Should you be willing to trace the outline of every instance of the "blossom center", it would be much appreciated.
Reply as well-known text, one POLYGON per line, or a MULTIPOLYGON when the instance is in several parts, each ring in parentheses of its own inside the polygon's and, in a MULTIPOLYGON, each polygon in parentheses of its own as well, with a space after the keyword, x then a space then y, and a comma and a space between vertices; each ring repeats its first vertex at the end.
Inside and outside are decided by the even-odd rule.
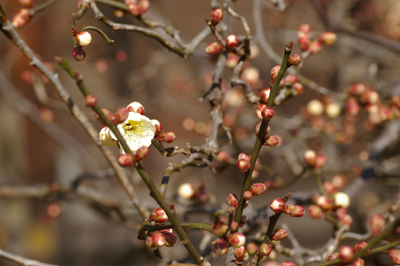
POLYGON ((122 125, 122 127, 127 137, 131 139, 135 142, 136 142, 136 138, 142 135, 145 131, 144 129, 143 131, 144 123, 141 121, 128 120, 128 122, 122 125))

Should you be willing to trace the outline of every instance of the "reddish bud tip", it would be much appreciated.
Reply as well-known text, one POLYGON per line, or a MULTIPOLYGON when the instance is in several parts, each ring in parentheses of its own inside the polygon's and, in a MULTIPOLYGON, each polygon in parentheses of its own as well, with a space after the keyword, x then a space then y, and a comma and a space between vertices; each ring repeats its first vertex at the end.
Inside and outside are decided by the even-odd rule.
POLYGON ((234 194, 230 194, 228 195, 226 200, 228 204, 236 209, 238 206, 238 199, 236 195, 234 194))
POLYGON ((264 121, 269 121, 275 114, 275 112, 273 108, 267 106, 263 108, 261 112, 261 116, 262 116, 264 121))
POLYGON ((140 147, 136 152, 136 155, 135 156, 137 161, 140 161, 146 158, 149 154, 149 148, 145 146, 142 146, 144 147, 140 147))
POLYGON ((250 200, 252 198, 253 194, 251 191, 245 191, 243 195, 243 199, 246 200, 250 200))
POLYGON ((152 221, 154 221, 158 223, 162 223, 167 221, 168 219, 168 217, 164 210, 162 208, 158 208, 154 210, 153 210, 151 214, 152 221))
POLYGON ((266 137, 263 143, 263 145, 270 147, 274 147, 278 145, 279 143, 279 138, 276 136, 270 136, 266 137))
POLYGON ((259 249, 260 255, 263 256, 267 256, 271 253, 272 249, 271 246, 265 243, 261 245, 259 249))
POLYGON ((122 107, 123 108, 119 108, 115 113, 115 119, 116 123, 121 123, 127 119, 129 114, 129 112, 128 108, 122 107))
POLYGON ((332 46, 336 41, 337 37, 335 33, 329 31, 322 33, 318 38, 318 40, 323 44, 328 46, 332 46))
POLYGON ((245 246, 243 246, 235 248, 233 252, 235 256, 236 260, 241 261, 243 260, 246 254, 246 250, 245 246))
POLYGON ((339 247, 339 257, 342 261, 344 264, 349 263, 354 260, 355 254, 354 250, 350 246, 346 245, 339 247))
POLYGON ((221 256, 227 253, 228 251, 229 246, 227 242, 223 239, 216 240, 218 241, 213 242, 213 251, 216 255, 221 256))
POLYGON ((85 98, 85 103, 87 107, 94 107, 97 103, 97 99, 94 95, 88 94, 90 95, 86 95, 85 98))
POLYGON ((297 54, 294 54, 288 58, 288 61, 289 65, 297 66, 300 65, 300 64, 302 60, 299 54, 295 53, 297 54))
POLYGON ((254 194, 252 195, 258 196, 263 194, 264 192, 265 194, 266 189, 267 189, 265 184, 263 183, 256 183, 252 184, 252 185, 249 190, 250 191, 254 194))
POLYGON ((270 88, 268 88, 263 90, 262 89, 260 96, 260 101, 266 103, 268 102, 269 94, 270 96, 270 88))
POLYGON ((86 55, 86 54, 82 48, 78 47, 74 49, 72 53, 73 58, 77 61, 81 61, 85 59, 86 55))
POLYGON ((238 156, 238 160, 244 160, 249 162, 250 161, 249 156, 244 153, 240 153, 238 156))
POLYGON ((130 103, 127 107, 130 112, 138 113, 142 115, 144 115, 145 111, 144 107, 143 106, 143 105, 138 102, 135 101, 135 102, 130 103))
POLYGON ((280 198, 275 198, 277 199, 272 200, 270 204, 270 206, 271 210, 275 212, 276 213, 281 213, 284 209, 285 205, 285 201, 284 200, 280 198))
POLYGON ((155 132, 155 136, 157 136, 161 133, 162 129, 162 125, 161 124, 158 120, 154 119, 151 120, 151 121, 153 125, 154 126, 156 131, 155 132))
POLYGON ((305 211, 303 207, 299 205, 296 205, 290 204, 285 207, 284 212, 292 217, 302 217, 304 215, 305 211))
POLYGON ((311 26, 308 24, 303 23, 303 24, 300 25, 298 29, 298 31, 302 33, 307 34, 307 35, 311 33, 311 26))
POLYGON ((380 235, 382 230, 386 223, 385 220, 381 214, 374 214, 369 218, 368 223, 370 227, 372 234, 376 236, 380 235))
POLYGON ((244 246, 246 242, 246 237, 241 233, 234 233, 227 235, 227 239, 230 246, 237 248, 238 247, 244 246))
POLYGON ((219 24, 220 20, 221 22, 223 18, 223 11, 221 9, 217 8, 215 9, 211 12, 211 21, 213 25, 215 25, 219 24))
POLYGON ((159 135, 161 140, 162 141, 168 143, 170 143, 174 141, 176 137, 175 133, 171 131, 166 131, 168 132, 164 132, 159 135))
POLYGON ((250 167, 250 163, 246 160, 239 160, 237 164, 239 171, 243 172, 247 172, 248 171, 250 167))
POLYGON ((271 240, 275 241, 279 241, 285 239, 287 236, 287 231, 285 229, 281 228, 274 230, 271 237, 271 240))
MULTIPOLYGON (((368 244, 368 243, 364 241, 359 243, 358 243, 353 246, 353 250, 356 252, 358 252, 365 248, 368 244)), ((370 253, 370 249, 368 249, 366 253, 363 255, 369 255, 370 253)))
POLYGON ((391 258, 394 264, 399 265, 400 263, 400 250, 398 249, 391 249, 389 250, 388 251, 389 257, 391 258))
POLYGON ((134 155, 127 153, 128 154, 123 154, 119 155, 118 160, 117 160, 119 165, 122 167, 126 167, 133 166, 135 163, 136 162, 135 157, 134 155))
POLYGON ((214 55, 218 54, 222 51, 224 47, 218 42, 213 42, 211 43, 210 43, 206 46, 205 51, 206 53, 210 55, 214 55))
POLYGON ((166 231, 162 231, 163 236, 164 234, 165 240, 165 246, 168 247, 173 247, 175 244, 177 240, 177 238, 175 234, 171 232, 166 231))

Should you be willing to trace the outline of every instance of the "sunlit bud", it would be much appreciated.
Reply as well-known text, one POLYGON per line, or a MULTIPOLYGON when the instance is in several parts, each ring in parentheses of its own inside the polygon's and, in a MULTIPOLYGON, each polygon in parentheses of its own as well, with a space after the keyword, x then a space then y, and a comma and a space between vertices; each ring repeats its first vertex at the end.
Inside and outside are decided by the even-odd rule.
POLYGON ((94 107, 97 103, 97 99, 94 95, 88 94, 90 95, 86 95, 85 98, 85 103, 87 107, 94 107))
POLYGON ((339 247, 339 257, 342 261, 344 264, 349 263, 354 260, 355 254, 355 253, 351 246, 346 245, 339 247))
POLYGON ((298 31, 303 33, 306 34, 310 34, 311 32, 311 26, 308 24, 306 24, 304 23, 300 25, 298 29, 298 31))
POLYGON ((211 43, 210 43, 206 46, 205 51, 206 53, 210 55, 214 55, 218 54, 222 51, 224 47, 218 42, 213 42, 211 43))
POLYGON ((235 49, 238 45, 239 44, 239 40, 238 40, 237 36, 232 34, 232 35, 227 36, 226 41, 226 46, 231 49, 235 49))
POLYGON ((339 259, 340 255, 339 253, 333 253, 333 254, 329 256, 327 260, 329 261, 337 259, 339 259))
POLYGON ((295 266, 295 263, 290 261, 286 261, 282 263, 281 262, 280 266, 295 266))
POLYGON ((229 229, 231 232, 236 231, 238 230, 239 226, 237 222, 233 221, 232 222, 229 229))
POLYGON ((340 219, 341 224, 346 225, 350 227, 353 222, 353 221, 352 217, 348 214, 346 214, 346 216, 345 214, 341 220, 340 219))
POLYGON ((159 121, 155 119, 151 119, 151 121, 153 125, 155 128, 155 137, 159 135, 160 134, 162 130, 162 126, 160 122, 159 121))
POLYGON ((110 147, 116 145, 118 141, 116 140, 111 136, 109 127, 103 127, 99 133, 99 136, 100 140, 104 146, 110 147))
POLYGON ((271 77, 272 79, 276 79, 277 76, 280 70, 281 66, 282 65, 278 65, 274 66, 271 70, 271 77))
POLYGON ((250 160, 249 156, 244 153, 240 153, 238 156, 238 160, 241 160, 250 161, 250 160))
POLYGON ((262 110, 266 107, 268 106, 265 104, 259 103, 261 104, 258 104, 255 111, 257 118, 262 119, 263 119, 262 114, 262 110))
POLYGON ((271 253, 272 249, 271 246, 265 243, 263 243, 259 248, 260 255, 263 256, 267 256, 271 253))
POLYGON ((287 236, 287 231, 285 229, 281 228, 277 229, 275 229, 272 234, 271 239, 271 240, 275 241, 279 241, 285 239, 287 236))
POLYGON ((300 95, 304 90, 304 88, 302 84, 298 82, 297 82, 293 84, 293 88, 292 93, 294 96, 300 95))
POLYGON ((244 246, 246 242, 246 237, 241 233, 234 233, 227 235, 227 239, 230 246, 237 248, 238 247, 244 246))
MULTIPOLYGON (((263 135, 264 138, 267 137, 268 133, 269 135, 270 130, 270 126, 266 126, 268 127, 265 129, 264 137, 263 135)), ((259 122, 256 127, 256 135, 257 137, 260 130, 261 122, 259 122)))
POLYGON ((300 64, 302 60, 299 54, 296 53, 296 54, 291 55, 288 59, 289 66, 291 65, 296 66, 300 65, 300 64))
POLYGON ((212 243, 213 245, 213 251, 217 256, 221 256, 227 253, 228 251, 229 246, 227 242, 223 239, 218 239, 220 240, 217 240, 212 243))
POLYGON ((310 166, 314 167, 316 164, 316 160, 317 156, 315 152, 311 150, 307 150, 304 154, 304 159, 306 163, 310 166))
POLYGON ((138 102, 135 101, 135 102, 130 103, 127 107, 130 112, 138 113, 142 115, 144 115, 145 111, 144 107, 143 106, 143 105, 138 102))
POLYGON ((339 116, 341 111, 341 108, 339 104, 335 102, 332 102, 327 104, 325 110, 327 115, 331 118, 335 118, 339 116))
POLYGON ((263 142, 263 145, 270 147, 274 147, 278 145, 279 143, 279 138, 276 136, 269 136, 265 138, 263 142))
POLYGON ((267 106, 263 108, 261 112, 261 116, 262 116, 264 121, 269 121, 275 114, 275 112, 273 108, 267 106))
POLYGON ((19 2, 23 7, 28 8, 32 8, 33 6, 33 1, 31 0, 19 0, 19 2))
POLYGON ((265 88, 267 89, 262 90, 260 96, 260 101, 266 103, 268 102, 268 100, 270 93, 270 88, 265 88))
POLYGON ((162 232, 163 236, 164 234, 165 239, 166 243, 165 241, 165 246, 168 247, 173 247, 175 244, 177 240, 177 238, 175 234, 171 232, 163 231, 162 232))
POLYGON ((245 246, 243 246, 235 248, 233 252, 235 256, 235 257, 238 261, 242 261, 243 260, 246 253, 246 249, 245 246))
POLYGON ((350 203, 350 199, 348 195, 346 193, 342 192, 336 192, 334 196, 334 201, 335 207, 341 207, 347 209, 349 207, 350 203))
POLYGON ((275 198, 277 199, 272 200, 270 204, 270 207, 272 211, 276 213, 280 213, 284 210, 285 204, 284 200, 280 198, 275 198))
POLYGON ((226 200, 228 204, 236 209, 238 206, 238 199, 236 195, 234 194, 230 194, 228 195, 226 200))
MULTIPOLYGON (((359 243, 358 243, 353 246, 353 250, 356 252, 358 252, 365 248, 368 244, 368 243, 364 241, 359 243)), ((370 249, 368 249, 366 253, 363 255, 369 255, 370 253, 370 249)))
POLYGON ((389 249, 388 252, 389 256, 392 260, 394 264, 399 265, 400 263, 400 250, 398 249, 389 249))
POLYGON ((248 200, 250 200, 252 198, 253 194, 251 191, 245 191, 243 195, 243 199, 248 200))
POLYGON ((322 46, 320 42, 313 40, 311 42, 310 40, 310 45, 308 50, 310 51, 310 54, 315 54, 319 53, 322 49, 322 46))
POLYGON ((304 215, 305 211, 303 207, 299 205, 288 204, 284 209, 284 212, 292 217, 302 217, 304 215))
POLYGON ((136 160, 134 155, 129 153, 125 153, 127 154, 123 154, 119 155, 118 160, 117 158, 118 164, 122 167, 126 167, 133 166, 135 164, 136 160))
POLYGON ((400 109, 400 96, 398 95, 393 95, 390 99, 390 101, 391 105, 395 106, 398 109, 400 109))
POLYGON ((223 18, 223 11, 221 9, 218 8, 214 9, 211 13, 211 21, 213 25, 215 25, 219 24, 219 23, 223 18))
POLYGON ((357 259, 353 261, 352 266, 364 266, 365 264, 364 260, 361 258, 357 258, 357 259))
POLYGON ((73 58, 77 61, 81 61, 85 59, 86 55, 86 54, 82 48, 78 47, 74 49, 72 53, 73 58))
POLYGON ((253 184, 252 184, 249 190, 250 191, 252 192, 254 196, 258 196, 263 194, 264 192, 265 194, 266 188, 265 184, 261 183, 255 183, 253 184))
POLYGON ((248 161, 244 160, 239 160, 237 164, 239 171, 243 172, 247 172, 250 168, 250 163, 248 161))
POLYGON ((354 97, 349 97, 346 102, 346 107, 347 111, 350 115, 354 116, 358 114, 360 110, 360 107, 357 101, 354 97))
POLYGON ((330 194, 337 191, 337 189, 332 182, 333 181, 325 181, 323 184, 324 189, 327 194, 330 194))
POLYGON ((86 31, 82 31, 82 32, 77 33, 75 37, 78 44, 83 47, 90 45, 90 44, 92 41, 92 37, 90 33, 86 31))
POLYGON ((152 218, 152 220, 158 223, 162 223, 167 221, 168 219, 168 217, 164 210, 162 208, 158 208, 154 210, 153 210, 151 214, 152 218))
POLYGON ((297 40, 300 47, 302 51, 307 51, 309 49, 310 45, 310 40, 308 35, 301 32, 299 32, 298 35, 297 40))
POLYGON ((335 33, 328 31, 326 32, 325 32, 320 35, 319 34, 318 40, 323 44, 328 46, 332 46, 336 41, 337 37, 335 33))
POLYGON ((338 175, 337 175, 332 178, 332 182, 336 188, 340 189, 342 188, 348 184, 348 180, 346 176, 340 174, 338 175))
POLYGON ((315 169, 320 169, 326 165, 327 161, 327 160, 326 156, 322 155, 323 154, 318 154, 316 158, 316 164, 314 166, 315 169))
POLYGON ((119 108, 115 113, 115 120, 117 123, 121 123, 127 119, 129 114, 129 112, 128 108, 122 107, 123 108, 119 108))
POLYGON ((378 92, 377 92, 374 90, 367 88, 364 92, 360 94, 360 101, 366 104, 368 103, 371 104, 377 103, 380 99, 378 92))
POLYGON ((384 218, 383 218, 381 214, 374 214, 369 218, 368 223, 370 227, 371 231, 374 236, 376 236, 380 235, 382 230, 386 223, 384 218))
POLYGON ((248 221, 248 217, 246 216, 241 216, 239 224, 239 228, 243 227, 248 221))
POLYGON ((315 99, 313 100, 311 100, 307 105, 307 110, 311 115, 315 115, 316 116, 322 114, 324 110, 324 106, 323 105, 319 100, 315 99))
POLYGON ((324 210, 329 210, 333 208, 333 204, 332 203, 327 196, 322 195, 318 197, 317 202, 316 202, 318 206, 322 208, 324 210))
POLYGON ((162 141, 168 143, 170 143, 174 141, 176 137, 175 133, 171 131, 166 131, 168 132, 164 132, 159 135, 159 136, 161 140, 162 141))
POLYGON ((191 199, 195 197, 196 193, 195 189, 192 184, 188 183, 182 183, 178 188, 178 195, 182 198, 187 200, 191 199))
POLYGON ((160 231, 156 231, 152 233, 150 237, 151 237, 151 241, 153 246, 157 247, 161 247, 165 245, 166 241, 165 237, 160 231))
POLYGON ((310 217, 314 219, 320 219, 324 217, 324 213, 322 209, 319 206, 315 205, 310 205, 308 208, 308 212, 310 217))
POLYGON ((149 154, 149 148, 145 146, 143 146, 139 148, 136 152, 135 156, 137 161, 140 161, 146 158, 149 154))

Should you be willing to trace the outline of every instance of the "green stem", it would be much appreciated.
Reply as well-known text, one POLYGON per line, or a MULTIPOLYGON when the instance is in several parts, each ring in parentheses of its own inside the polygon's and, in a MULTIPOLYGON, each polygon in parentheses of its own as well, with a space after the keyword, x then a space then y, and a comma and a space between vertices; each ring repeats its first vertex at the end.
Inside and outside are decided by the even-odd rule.
POLYGON ((103 38, 106 42, 107 44, 111 46, 114 42, 114 40, 110 39, 102 30, 96 27, 92 26, 87 26, 83 27, 80 31, 84 31, 91 30, 98 32, 103 38))
POLYGON ((41 11, 45 9, 57 1, 55 0, 50 0, 38 6, 34 7, 31 11, 31 15, 35 15, 36 13, 41 11))
POLYGON ((316 184, 320 194, 323 195, 325 195, 326 194, 323 185, 320 173, 314 170, 314 173, 316 184))

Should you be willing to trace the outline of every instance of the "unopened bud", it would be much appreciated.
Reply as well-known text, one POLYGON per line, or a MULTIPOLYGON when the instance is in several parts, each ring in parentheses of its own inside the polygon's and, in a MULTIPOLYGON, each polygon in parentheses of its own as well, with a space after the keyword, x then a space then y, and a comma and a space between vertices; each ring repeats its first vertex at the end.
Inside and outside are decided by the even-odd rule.
POLYGON ((140 161, 146 158, 149 154, 149 148, 145 146, 141 147, 136 151, 136 152, 135 156, 137 161, 140 161))
POLYGON ((134 155, 129 153, 127 153, 119 155, 118 160, 117 160, 119 165, 122 167, 126 167, 133 166, 135 164, 136 160, 134 155))
POLYGON ((116 145, 118 141, 116 140, 111 136, 110 129, 109 127, 103 127, 99 133, 99 137, 101 142, 104 146, 109 147, 116 145))
POLYGON ((152 220, 158 223, 162 223, 167 221, 168 219, 168 217, 164 210, 162 208, 158 208, 154 210, 153 210, 151 214, 152 218, 152 220))
POLYGON ((321 154, 318 154, 316 158, 316 164, 314 166, 315 169, 319 169, 323 168, 326 164, 327 163, 327 159, 325 155, 321 154))
POLYGON ((266 137, 263 143, 263 145, 270 147, 274 147, 278 145, 279 143, 279 138, 276 136, 270 136, 266 137))
POLYGON ((250 200, 252 198, 253 194, 251 191, 245 191, 243 195, 243 199, 246 200, 250 200))
POLYGON ((239 228, 243 227, 248 221, 248 217, 246 216, 241 216, 239 224, 239 228))
POLYGON ((241 261, 244 259, 246 253, 246 249, 245 246, 243 246, 235 248, 233 252, 235 256, 236 260, 241 261))
POLYGON ((280 70, 281 66, 282 65, 278 65, 274 66, 271 70, 271 77, 274 81, 275 80, 280 70))
POLYGON ((246 242, 246 237, 241 233, 234 233, 227 235, 227 239, 230 246, 237 248, 238 247, 244 246, 246 242))
POLYGON ((287 231, 285 229, 281 228, 274 230, 271 237, 271 240, 275 241, 279 241, 285 239, 287 236, 287 231))
POLYGON ((222 151, 220 152, 219 152, 216 158, 217 161, 221 162, 228 163, 230 162, 232 158, 231 157, 227 152, 223 151, 222 151))
POLYGON ((284 80, 285 82, 286 83, 293 84, 297 82, 298 82, 298 80, 297 76, 293 74, 290 74, 286 76, 284 80))
POLYGON ((90 94, 88 95, 86 95, 85 98, 85 103, 87 107, 94 107, 97 103, 97 99, 94 95, 90 94))
POLYGON ((298 35, 297 40, 300 47, 302 51, 307 51, 309 49, 310 45, 310 40, 308 35, 301 32, 299 32, 298 35))
POLYGON ((239 171, 243 172, 247 172, 250 168, 250 163, 248 161, 244 160, 239 160, 237 164, 239 171))
POLYGON ((342 192, 336 192, 334 196, 334 201, 335 207, 341 207, 345 209, 347 209, 349 207, 350 203, 350 199, 348 195, 346 193, 342 192))
POLYGON ((339 247, 339 257, 342 261, 344 264, 349 263, 354 260, 355 254, 354 250, 350 246, 346 245, 339 247))
POLYGON ((350 227, 353 222, 353 221, 352 217, 348 214, 345 214, 340 220, 341 224, 346 225, 349 227, 350 227))
POLYGON ((333 205, 329 198, 326 196, 322 195, 318 197, 317 202, 316 202, 318 206, 322 208, 324 210, 328 210, 333 209, 333 205))
MULTIPOLYGON (((270 131, 270 126, 266 126, 268 127, 265 129, 265 132, 263 138, 266 138, 270 131)), ((261 122, 259 122, 256 127, 256 135, 257 137, 260 130, 261 124, 261 122)))
POLYGON ((335 33, 329 31, 322 33, 318 38, 318 40, 323 44, 328 46, 332 46, 336 41, 337 37, 335 33))
POLYGON ((326 194, 331 194, 337 191, 337 187, 334 186, 333 182, 328 180, 323 183, 324 191, 325 189, 326 194))
POLYGON ((81 61, 85 59, 86 55, 86 54, 82 48, 78 47, 74 49, 72 53, 73 58, 77 61, 81 61))
POLYGON ((255 112, 258 119, 263 119, 262 114, 262 110, 266 107, 268 106, 265 104, 260 103, 260 104, 257 105, 255 112))
POLYGON ((308 24, 303 23, 303 24, 300 25, 298 29, 298 31, 308 35, 309 34, 311 33, 311 26, 308 24))
POLYGON ((210 43, 206 46, 205 51, 206 53, 210 55, 214 55, 218 54, 222 51, 224 47, 218 42, 212 42, 214 43, 210 43))
POLYGON ((246 246, 246 248, 247 252, 251 255, 253 255, 257 252, 258 248, 257 244, 253 242, 249 242, 246 246))
POLYGON ((270 88, 265 88, 267 89, 262 90, 260 96, 260 101, 266 103, 268 102, 268 100, 270 93, 270 88))
POLYGON ((307 104, 307 109, 308 113, 312 115, 317 116, 323 113, 324 109, 324 107, 322 103, 318 100, 316 99, 312 100, 307 104))
POLYGON ((298 66, 299 66, 302 60, 299 54, 296 53, 296 54, 291 55, 288 59, 288 61, 289 65, 298 66))
POLYGON ((213 245, 213 251, 217 256, 221 256, 227 253, 228 251, 229 246, 227 242, 223 239, 220 239, 212 243, 213 245))
POLYGON ((266 189, 266 185, 262 183, 255 183, 250 187, 249 191, 251 191, 252 192, 254 196, 258 196, 263 194, 264 192, 265 194, 266 189))
POLYGON ((324 217, 324 213, 322 209, 319 206, 315 205, 310 205, 308 208, 308 212, 310 217, 314 219, 320 219, 324 217))
POLYGON ((220 20, 221 22, 223 18, 223 10, 222 10, 218 8, 214 9, 211 13, 211 21, 213 25, 215 25, 219 24, 220 20))
POLYGON ((292 93, 295 96, 302 94, 304 90, 304 88, 302 84, 298 82, 297 82, 293 84, 292 93))
POLYGON ((144 115, 145 111, 144 107, 143 106, 143 105, 138 102, 135 101, 135 102, 130 103, 127 107, 130 112, 138 113, 142 115, 144 115))
POLYGON ((308 50, 310 51, 310 54, 315 54, 319 53, 322 49, 322 46, 320 42, 318 41, 312 40, 311 42, 310 40, 310 45, 308 50))
POLYGON ((178 189, 178 195, 182 198, 187 200, 191 199, 195 197, 196 193, 195 189, 192 184, 188 183, 184 183, 180 185, 178 189))
POLYGON ((389 256, 392 260, 395 265, 399 265, 400 263, 400 250, 398 249, 389 249, 388 252, 389 256))
POLYGON ((310 166, 314 167, 316 163, 316 158, 317 156, 315 152, 311 150, 307 150, 304 155, 304 159, 306 163, 310 166))
POLYGON ((229 229, 231 232, 236 231, 238 230, 239 226, 239 224, 237 222, 233 221, 232 222, 229 229))
POLYGON ((90 33, 86 31, 82 31, 82 32, 77 33, 75 37, 78 44, 82 47, 88 46, 92 41, 92 37, 90 33))
POLYGON ((159 136, 163 142, 170 143, 174 141, 176 137, 175 133, 171 131, 166 131, 168 132, 164 132, 159 135, 159 136))
POLYGON ((273 108, 267 106, 263 108, 261 112, 261 116, 262 116, 264 121, 269 121, 275 114, 275 112, 273 108))
POLYGON ((161 132, 162 131, 162 127, 161 123, 157 120, 156 119, 152 119, 151 121, 153 125, 155 128, 155 136, 158 136, 161 132))
POLYGON ((177 238, 175 234, 171 232, 163 231, 162 232, 163 236, 164 234, 165 240, 165 246, 168 247, 173 247, 175 244, 177 240, 177 238))
POLYGON ((28 8, 32 8, 33 6, 33 1, 31 0, 19 0, 19 2, 23 7, 28 8))
MULTIPOLYGON (((368 244, 368 243, 364 241, 359 243, 358 243, 353 246, 353 250, 356 252, 358 252, 365 248, 368 244)), ((365 255, 365 256, 370 254, 370 249, 368 249, 364 255, 365 255)))
POLYGON ((238 160, 244 160, 249 162, 250 160, 249 156, 244 153, 240 153, 238 156, 238 160))
POLYGON ((271 253, 272 249, 271 246, 265 243, 264 243, 260 246, 259 251, 261 256, 267 256, 271 253))
POLYGON ((221 222, 222 221, 217 220, 213 222, 211 229, 212 231, 217 237, 221 237, 225 236, 229 229, 228 225, 221 222))
POLYGON ((285 205, 285 201, 284 200, 280 198, 275 198, 277 199, 272 200, 270 204, 270 207, 273 212, 277 213, 281 213, 284 209, 285 205))
POLYGON ((234 194, 229 194, 226 199, 226 200, 228 204, 236 209, 237 208, 239 203, 238 204, 238 199, 236 195, 234 194))
POLYGON ((238 45, 239 44, 239 40, 238 40, 237 36, 232 34, 232 35, 227 36, 226 41, 226 46, 231 49, 235 49, 238 45))
POLYGON ((281 262, 280 266, 295 266, 295 263, 291 261, 286 261, 282 263, 281 262))
POLYGON ((121 123, 125 121, 128 118, 129 112, 128 108, 122 107, 123 108, 119 108, 115 113, 115 120, 117 123, 121 123))
POLYGON ((332 181, 333 185, 339 189, 340 189, 347 185, 348 181, 347 177, 343 175, 339 175, 341 174, 334 176, 332 179, 332 181))
POLYGON ((380 214, 374 214, 369 218, 368 223, 370 227, 371 231, 374 236, 376 236, 380 235, 382 230, 384 227, 386 223, 386 222, 382 215, 380 214))
POLYGON ((304 215, 305 211, 303 207, 299 205, 288 204, 284 209, 284 212, 292 217, 302 217, 304 215))

